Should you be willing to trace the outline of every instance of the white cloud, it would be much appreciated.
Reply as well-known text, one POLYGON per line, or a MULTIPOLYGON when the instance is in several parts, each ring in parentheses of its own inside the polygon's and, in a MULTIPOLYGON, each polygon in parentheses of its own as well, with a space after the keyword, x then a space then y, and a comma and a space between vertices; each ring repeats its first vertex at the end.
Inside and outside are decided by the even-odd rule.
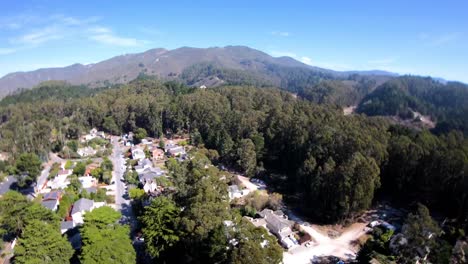
POLYGON ((343 63, 339 62, 327 61, 314 61, 314 66, 327 69, 338 71, 346 71, 355 70, 355 68, 350 65, 343 63))
POLYGON ((132 46, 139 46, 144 45, 148 41, 144 41, 133 38, 129 38, 117 36, 112 34, 113 33, 103 33, 105 34, 100 34, 92 36, 89 38, 100 43, 110 45, 129 47, 132 46))
POLYGON ((451 32, 443 34, 438 35, 425 33, 426 32, 422 32, 417 35, 417 38, 422 41, 427 45, 431 46, 436 47, 442 46, 456 41, 460 39, 461 38, 463 34, 459 32, 451 32))
POLYGON ((288 57, 297 58, 297 55, 295 53, 286 51, 271 51, 270 54, 274 57, 284 57, 284 56, 288 57))
POLYGON ((51 40, 55 40, 63 38, 63 33, 59 28, 53 27, 47 27, 45 28, 39 29, 12 39, 10 40, 13 44, 36 45, 44 43, 51 40))
POLYGON ((305 64, 312 65, 312 59, 306 56, 299 56, 295 53, 294 52, 282 51, 271 51, 270 54, 274 57, 290 57, 301 62, 305 64))
POLYGON ((291 36, 291 33, 290 32, 282 31, 273 31, 272 30, 271 35, 283 37, 287 37, 291 36))
MULTIPOLYGON (((50 41, 62 39, 87 39, 108 45, 128 47, 133 46, 141 46, 149 43, 148 41, 142 40, 136 38, 119 36, 110 28, 104 26, 99 23, 100 17, 91 17, 79 18, 70 16, 66 16, 62 14, 57 14, 45 17, 31 16, 26 17, 18 16, 8 20, 7 23, 3 23, 3 20, 0 20, 0 29, 5 27, 12 28, 16 27, 21 34, 9 38, 9 41, 16 50, 21 49, 33 48, 50 41), (33 29, 26 30, 28 27, 33 29), (29 24, 34 25, 32 28, 29 24)), ((0 50, 0 54, 12 53, 9 47, 5 47, 4 49, 0 50)))
POLYGON ((88 31, 92 33, 100 34, 107 33, 111 33, 112 31, 112 30, 106 27, 100 26, 94 26, 96 27, 89 28, 88 31))
POLYGON ((460 38, 462 34, 457 32, 453 32, 453 33, 444 34, 436 37, 431 41, 431 45, 434 46, 440 46, 456 41, 460 38))
POLYGON ((52 20, 56 20, 56 21, 64 24, 70 26, 78 26, 91 24, 96 22, 101 19, 98 17, 91 17, 82 19, 74 17, 61 15, 57 15, 52 17, 52 20))
POLYGON ((14 53, 18 50, 11 48, 0 48, 0 55, 5 55, 14 53))
POLYGON ((311 58, 304 56, 300 58, 301 59, 299 60, 305 64, 312 65, 312 61, 311 58))

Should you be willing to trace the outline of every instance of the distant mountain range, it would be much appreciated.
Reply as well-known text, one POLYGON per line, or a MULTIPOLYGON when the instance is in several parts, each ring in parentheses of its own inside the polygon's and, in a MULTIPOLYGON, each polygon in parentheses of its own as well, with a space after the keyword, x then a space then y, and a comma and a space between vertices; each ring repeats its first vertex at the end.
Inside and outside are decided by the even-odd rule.
POLYGON ((0 98, 24 88, 29 89, 44 81, 55 80, 63 80, 76 85, 88 85, 92 87, 100 87, 112 84, 126 83, 142 75, 154 76, 166 80, 179 80, 191 85, 199 85, 214 86, 226 83, 236 83, 236 81, 258 85, 273 85, 277 86, 292 85, 301 85, 296 82, 291 85, 290 74, 298 74, 307 78, 310 84, 311 80, 343 78, 353 74, 387 76, 397 76, 397 74, 383 71, 365 71, 339 72, 308 65, 289 57, 273 57, 263 52, 244 46, 228 46, 226 47, 200 48, 184 47, 172 50, 160 49, 152 49, 142 53, 122 55, 97 63, 88 65, 76 64, 60 68, 46 68, 28 72, 17 72, 9 74, 0 79, 0 98))

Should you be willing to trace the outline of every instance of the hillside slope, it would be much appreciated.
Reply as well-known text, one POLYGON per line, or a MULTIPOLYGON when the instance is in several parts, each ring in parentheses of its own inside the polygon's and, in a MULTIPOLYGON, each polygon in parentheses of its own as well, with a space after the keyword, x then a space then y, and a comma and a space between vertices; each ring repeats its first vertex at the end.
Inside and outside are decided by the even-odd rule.
POLYGON ((243 46, 228 46, 220 48, 215 47, 207 49, 184 47, 172 50, 160 49, 152 49, 142 53, 122 55, 94 64, 85 65, 77 64, 61 68, 48 68, 27 72, 19 72, 9 74, 0 79, 0 96, 2 97, 21 88, 31 88, 43 81, 56 80, 63 80, 75 85, 80 84, 88 85, 97 87, 109 84, 122 83, 127 83, 142 74, 153 76, 164 79, 178 79, 185 69, 191 66, 199 64, 213 64, 219 68, 237 71, 247 71, 259 76, 264 76, 270 67, 291 67, 303 69, 307 71, 334 73, 332 71, 313 67, 287 57, 274 58, 263 52, 243 46))

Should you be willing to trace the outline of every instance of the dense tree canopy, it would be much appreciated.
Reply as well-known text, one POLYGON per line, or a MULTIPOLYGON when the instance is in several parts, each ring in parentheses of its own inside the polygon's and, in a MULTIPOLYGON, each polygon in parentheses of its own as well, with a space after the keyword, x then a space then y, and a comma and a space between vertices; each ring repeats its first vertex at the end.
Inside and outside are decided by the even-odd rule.
POLYGON ((46 222, 58 229, 59 227, 59 219, 52 211, 35 202, 28 201, 27 198, 20 193, 13 191, 9 191, 0 198, 0 232, 13 235, 20 235, 28 224, 32 221, 35 220, 46 222))
MULTIPOLYGON (((127 85, 103 91, 91 97, 84 97, 71 100, 65 104, 59 101, 43 99, 35 102, 20 102, 3 107, 0 148, 9 151, 17 158, 24 150, 42 155, 67 138, 75 138, 78 131, 84 131, 94 126, 109 132, 143 132, 139 134, 158 137, 164 132, 171 134, 183 132, 193 133, 194 141, 218 152, 220 162, 244 170, 253 177, 262 167, 286 175, 277 187, 286 194, 295 194, 301 207, 309 215, 324 221, 337 221, 365 209, 373 202, 374 192, 390 194, 397 190, 405 194, 400 200, 410 200, 416 197, 430 207, 438 206, 464 220, 468 214, 466 196, 466 179, 463 175, 467 162, 467 142, 463 135, 455 132, 434 136, 427 132, 409 132, 390 126, 384 119, 361 116, 343 116, 340 110, 326 102, 321 106, 274 89, 246 87, 224 87, 213 89, 193 89, 173 82, 163 84, 155 80, 139 79, 127 85), (442 206, 447 200, 451 201, 449 206, 442 206)), ((409 95, 425 96, 422 84, 429 82, 423 79, 405 77, 394 81, 408 86, 409 95)), ((357 89, 356 99, 375 88, 376 83, 358 76, 350 76, 350 85, 357 89)), ((443 91, 451 91, 457 84, 450 83, 443 91)), ((447 105, 440 98, 438 106, 447 105)), ((334 86, 333 82, 328 82, 324 87, 334 86)), ((461 96, 457 96, 457 102, 464 102, 461 96)), ((263 175, 267 181, 272 179, 268 175, 263 175)), ((180 193, 185 193, 182 183, 180 193)))
POLYGON ((18 240, 18 244, 15 248, 15 254, 14 263, 24 264, 55 263, 60 263, 64 264, 69 263, 74 252, 70 244, 65 237, 62 237, 59 230, 56 226, 37 220, 32 220, 26 227, 18 240))
POLYGON ((93 210, 93 211, 86 213, 83 226, 81 229, 81 233, 83 244, 82 251, 80 257, 81 263, 95 264, 100 263, 134 263, 136 258, 136 254, 131 242, 129 235, 129 230, 128 226, 121 226, 118 222, 122 214, 109 207, 105 206, 93 210))

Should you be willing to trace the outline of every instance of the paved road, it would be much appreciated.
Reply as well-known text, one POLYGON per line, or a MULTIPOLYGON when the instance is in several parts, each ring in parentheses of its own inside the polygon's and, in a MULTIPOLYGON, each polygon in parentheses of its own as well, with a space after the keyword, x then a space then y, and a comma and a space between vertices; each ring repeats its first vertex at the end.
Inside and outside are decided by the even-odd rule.
POLYGON ((18 181, 17 180, 14 176, 9 176, 2 182, 0 182, 0 195, 2 195, 11 190, 11 186, 18 181))
POLYGON ((43 188, 45 183, 46 183, 51 167, 52 164, 55 163, 62 163, 63 161, 63 159, 62 159, 55 154, 52 153, 49 155, 50 159, 48 162, 43 165, 43 169, 40 176, 37 178, 36 192, 40 192, 43 188))
POLYGON ((113 163, 114 168, 113 173, 113 180, 115 183, 115 204, 117 210, 121 211, 123 217, 127 218, 132 228, 134 227, 136 222, 135 219, 128 194, 126 194, 126 185, 123 179, 123 177, 125 170, 125 161, 123 157, 123 153, 121 147, 118 142, 118 137, 114 137, 110 140, 113 146, 113 152, 110 158, 113 163))

